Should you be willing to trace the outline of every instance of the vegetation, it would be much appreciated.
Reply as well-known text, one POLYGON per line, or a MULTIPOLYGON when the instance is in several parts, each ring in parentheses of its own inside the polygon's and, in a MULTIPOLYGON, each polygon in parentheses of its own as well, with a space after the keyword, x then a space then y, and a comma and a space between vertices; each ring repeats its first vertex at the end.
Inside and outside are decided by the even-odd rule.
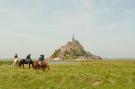
POLYGON ((4 59, 6 60, 0 60, 0 65, 3 64, 8 64, 8 65, 12 64, 12 60, 8 60, 4 59))
MULTIPOLYGON (((71 50, 70 52, 66 51, 64 53, 64 60, 72 59, 76 59, 81 57, 87 54, 88 53, 83 50, 71 50)), ((52 58, 56 58, 60 56, 60 50, 55 50, 55 51, 52 56, 52 58)))
POLYGON ((15 68, 11 67, 11 65, 3 63, 1 63, 0 68, 0 89, 135 89, 135 61, 93 61, 89 62, 79 62, 72 64, 56 64, 50 65, 51 70, 50 71, 42 72, 41 70, 37 70, 25 68, 26 69, 20 68, 15 68))
POLYGON ((52 55, 53 58, 55 58, 59 57, 60 51, 61 50, 55 50, 55 51, 52 55))

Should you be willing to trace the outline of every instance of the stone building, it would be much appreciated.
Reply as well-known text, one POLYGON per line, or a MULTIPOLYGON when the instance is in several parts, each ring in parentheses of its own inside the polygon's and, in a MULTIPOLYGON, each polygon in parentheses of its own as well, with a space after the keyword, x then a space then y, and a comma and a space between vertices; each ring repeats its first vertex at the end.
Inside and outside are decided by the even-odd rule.
POLYGON ((79 42, 79 41, 76 40, 74 36, 74 34, 72 40, 72 41, 67 42, 67 44, 62 46, 61 47, 59 50, 70 52, 72 50, 83 50, 83 48, 79 42))

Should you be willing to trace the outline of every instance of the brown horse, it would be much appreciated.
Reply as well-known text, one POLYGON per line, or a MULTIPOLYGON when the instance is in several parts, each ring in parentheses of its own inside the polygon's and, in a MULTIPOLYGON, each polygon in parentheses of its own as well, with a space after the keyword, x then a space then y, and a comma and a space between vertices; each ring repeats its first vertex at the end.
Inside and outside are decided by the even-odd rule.
POLYGON ((19 63, 19 68, 20 66, 21 68, 22 64, 24 69, 24 64, 29 64, 29 69, 30 67, 31 63, 33 68, 34 68, 34 64, 32 60, 26 61, 26 59, 21 59, 19 63))
POLYGON ((38 69, 42 68, 43 72, 46 70, 44 69, 46 69, 50 70, 48 62, 46 61, 43 62, 42 65, 39 63, 41 61, 37 60, 34 62, 34 69, 38 69))

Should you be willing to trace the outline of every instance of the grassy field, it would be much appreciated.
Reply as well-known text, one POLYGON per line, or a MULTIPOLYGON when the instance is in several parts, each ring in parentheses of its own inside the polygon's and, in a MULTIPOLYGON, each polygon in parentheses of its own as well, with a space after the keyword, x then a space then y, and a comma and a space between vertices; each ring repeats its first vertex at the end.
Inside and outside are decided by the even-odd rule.
POLYGON ((91 62, 78 62, 74 64, 56 64, 50 65, 50 71, 48 71, 42 72, 41 70, 37 70, 25 68, 26 69, 20 68, 14 68, 9 65, 10 63, 5 62, 0 62, 0 89, 135 89, 135 61, 93 61, 91 62))

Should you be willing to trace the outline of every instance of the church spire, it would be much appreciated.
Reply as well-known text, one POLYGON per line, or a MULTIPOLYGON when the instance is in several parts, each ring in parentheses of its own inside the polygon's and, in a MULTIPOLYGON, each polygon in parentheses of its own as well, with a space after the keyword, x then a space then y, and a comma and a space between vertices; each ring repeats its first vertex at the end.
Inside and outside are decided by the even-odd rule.
POLYGON ((75 41, 75 37, 73 33, 72 41, 75 41))

